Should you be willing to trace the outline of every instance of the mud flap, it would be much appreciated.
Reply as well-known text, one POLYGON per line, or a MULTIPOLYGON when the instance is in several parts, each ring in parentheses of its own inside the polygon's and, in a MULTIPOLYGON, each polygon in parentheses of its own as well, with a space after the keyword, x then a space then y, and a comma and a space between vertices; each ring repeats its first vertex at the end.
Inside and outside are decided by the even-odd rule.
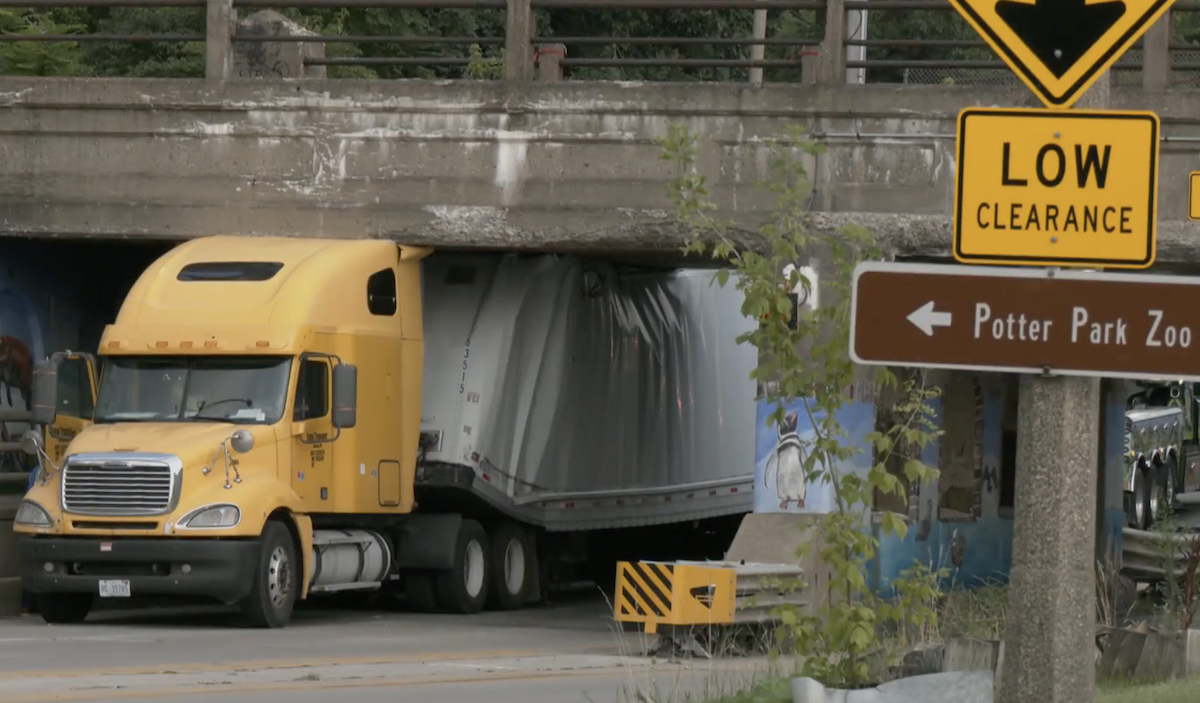
POLYGON ((394 530, 396 562, 399 569, 447 570, 454 567, 457 537, 463 519, 460 514, 417 514, 409 516, 404 523, 394 530))

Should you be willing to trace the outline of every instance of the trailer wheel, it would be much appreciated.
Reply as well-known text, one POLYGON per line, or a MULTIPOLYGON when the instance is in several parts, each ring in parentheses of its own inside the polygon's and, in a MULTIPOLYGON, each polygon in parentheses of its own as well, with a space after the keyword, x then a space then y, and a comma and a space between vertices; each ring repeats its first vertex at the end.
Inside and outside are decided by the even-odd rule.
POLYGON ((49 624, 72 624, 79 623, 85 620, 93 606, 94 598, 90 593, 37 593, 37 606, 44 621, 49 624))
POLYGON ((245 617, 254 628, 281 628, 287 625, 293 612, 298 590, 299 563, 297 559, 295 544, 287 527, 277 520, 270 520, 265 524, 262 536, 262 551, 250 593, 239 604, 245 617))
POLYGON ((465 519, 461 522, 455 547, 454 568, 438 572, 436 578, 437 600, 442 609, 448 612, 463 614, 475 614, 483 609, 488 593, 489 570, 488 565, 488 541, 486 533, 480 523, 474 520, 465 519))
POLYGON ((524 605, 529 593, 528 574, 538 572, 531 562, 535 558, 527 531, 517 524, 509 522, 501 522, 492 536, 489 556, 491 573, 491 591, 488 601, 489 606, 501 610, 514 610, 524 605))

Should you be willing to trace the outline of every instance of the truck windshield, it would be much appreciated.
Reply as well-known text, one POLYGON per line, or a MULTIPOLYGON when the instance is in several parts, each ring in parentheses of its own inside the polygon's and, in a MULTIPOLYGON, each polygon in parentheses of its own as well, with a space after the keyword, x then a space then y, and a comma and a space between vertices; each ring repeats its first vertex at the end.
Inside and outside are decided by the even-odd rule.
POLYGON ((224 422, 239 424, 273 424, 281 418, 288 384, 291 362, 289 357, 160 356, 156 357, 110 357, 106 359, 95 407, 94 421, 98 423, 129 422, 224 422))

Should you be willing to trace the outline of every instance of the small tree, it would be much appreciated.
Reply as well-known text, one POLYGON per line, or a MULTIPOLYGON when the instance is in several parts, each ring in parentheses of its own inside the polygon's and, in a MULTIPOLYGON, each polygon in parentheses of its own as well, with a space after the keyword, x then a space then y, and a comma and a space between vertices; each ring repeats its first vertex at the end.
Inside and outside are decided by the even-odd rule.
MULTIPOLYGON (((834 234, 811 233, 806 226, 806 211, 811 192, 803 159, 822 150, 798 129, 788 130, 783 138, 770 142, 769 177, 762 185, 775 195, 775 207, 768 223, 759 229, 757 247, 735 246, 730 223, 720 220, 708 194, 705 176, 696 172, 697 140, 684 126, 672 125, 663 141, 661 158, 672 162, 676 170, 667 188, 677 216, 687 229, 686 253, 708 254, 729 266, 718 270, 714 278, 723 287, 736 272, 736 286, 744 295, 742 314, 764 322, 737 339, 758 349, 760 362, 752 374, 773 409, 767 422, 777 426, 784 418, 786 405, 799 401, 814 432, 802 441, 803 468, 809 482, 831 486, 835 507, 816 522, 825 544, 819 555, 832 572, 831 596, 814 615, 790 606, 777 610, 783 637, 802 660, 800 674, 816 678, 827 685, 852 687, 866 683, 877 673, 870 664, 880 662, 882 624, 924 627, 937 616, 929 605, 937 595, 937 576, 918 563, 893 582, 900 597, 896 602, 883 602, 867 587, 866 566, 879 546, 869 523, 875 493, 907 496, 907 488, 932 479, 937 472, 920 462, 920 452, 940 433, 933 423, 931 402, 941 391, 927 386, 921 373, 911 374, 901 384, 889 368, 876 371, 877 387, 899 389, 901 398, 892 411, 901 420, 864 438, 874 449, 872 465, 865 473, 845 472, 838 467, 856 453, 839 422, 838 411, 849 402, 854 370, 848 354, 851 273, 858 262, 883 256, 870 231, 851 225, 834 234), (788 324, 792 303, 787 293, 799 285, 810 292, 812 284, 796 267, 781 286, 783 268, 817 252, 824 252, 834 269, 821 276, 821 306, 798 315, 794 328, 788 324)), ((908 524, 902 515, 882 511, 878 516, 883 531, 904 538, 908 524)))
MULTIPOLYGON (((78 73, 81 47, 75 42, 0 42, 0 72, 6 75, 41 76, 69 76, 78 73)), ((28 10, 24 11, 0 10, 0 31, 6 34, 31 35, 65 35, 81 33, 85 29, 82 25, 62 22, 52 14, 28 10)))

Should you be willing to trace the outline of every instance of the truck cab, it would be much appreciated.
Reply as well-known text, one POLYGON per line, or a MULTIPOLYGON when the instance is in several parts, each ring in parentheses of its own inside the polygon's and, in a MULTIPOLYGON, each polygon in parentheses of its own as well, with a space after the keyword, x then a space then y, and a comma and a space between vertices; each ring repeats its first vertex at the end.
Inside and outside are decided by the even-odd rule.
POLYGON ((38 364, 34 379, 32 421, 45 427, 42 467, 15 518, 23 586, 38 594, 43 617, 50 622, 75 622, 87 617, 95 598, 158 594, 203 595, 239 605, 254 626, 280 627, 288 623, 295 601, 312 591, 380 586, 395 565, 393 540, 380 525, 412 511, 423 352, 419 261, 429 250, 399 247, 389 242, 218 236, 189 241, 161 257, 137 281, 99 344, 104 371, 96 383, 96 361, 86 355, 61 354, 38 364))

